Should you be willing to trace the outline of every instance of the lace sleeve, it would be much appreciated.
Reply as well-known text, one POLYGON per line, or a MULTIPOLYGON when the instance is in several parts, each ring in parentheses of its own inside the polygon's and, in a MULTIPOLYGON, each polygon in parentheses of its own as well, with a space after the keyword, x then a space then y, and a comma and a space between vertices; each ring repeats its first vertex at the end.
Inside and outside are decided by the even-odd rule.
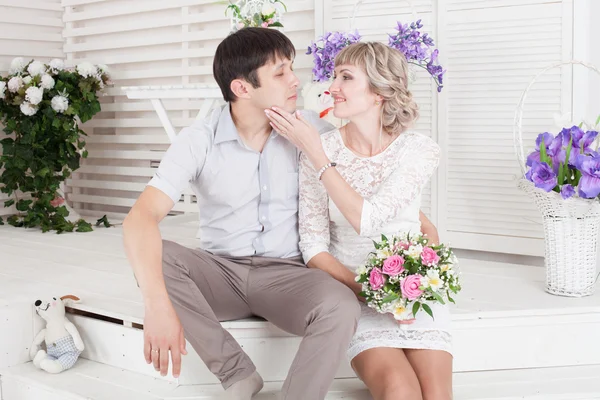
POLYGON ((329 225, 328 196, 324 187, 319 181, 317 177, 317 173, 308 159, 303 153, 300 157, 299 175, 299 229, 300 241, 299 246, 306 264, 307 262, 317 254, 329 251, 330 236, 329 225))
POLYGON ((426 136, 416 135, 415 140, 411 140, 406 147, 394 170, 383 183, 377 193, 364 201, 361 217, 360 230, 360 236, 371 236, 379 234, 382 226, 397 216, 400 211, 412 203, 422 191, 426 185, 439 164, 440 152, 439 145, 426 136))

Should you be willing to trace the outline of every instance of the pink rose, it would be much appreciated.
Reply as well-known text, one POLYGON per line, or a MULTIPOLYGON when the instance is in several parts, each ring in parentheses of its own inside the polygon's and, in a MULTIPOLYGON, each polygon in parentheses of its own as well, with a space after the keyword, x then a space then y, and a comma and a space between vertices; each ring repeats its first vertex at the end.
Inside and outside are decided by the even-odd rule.
POLYGON ((415 275, 410 275, 403 280, 401 285, 401 289, 403 296, 409 300, 414 300, 423 294, 423 291, 419 289, 421 282, 422 276, 417 274, 413 274, 415 275))
POLYGON ((385 260, 383 265, 382 272, 390 276, 396 276, 404 271, 403 265, 405 261, 400 255, 394 255, 389 257, 385 260))
POLYGON ((64 198, 59 196, 60 197, 57 197, 51 201, 50 202, 51 206, 54 207, 58 207, 62 205, 65 201, 64 198))
POLYGON ((406 242, 400 242, 396 244, 395 243, 393 250, 393 251, 402 250, 407 250, 410 246, 410 244, 406 242))
POLYGON ((268 22, 264 22, 260 25, 264 28, 266 28, 270 25, 269 24, 268 22))
POLYGON ((369 282, 373 290, 378 290, 382 288, 385 283, 385 279, 383 275, 381 270, 379 268, 375 268, 370 272, 369 282))
POLYGON ((422 251, 421 256, 422 261, 424 265, 428 266, 432 266, 437 265, 438 261, 439 263, 440 258, 437 254, 433 249, 429 247, 425 247, 422 251))

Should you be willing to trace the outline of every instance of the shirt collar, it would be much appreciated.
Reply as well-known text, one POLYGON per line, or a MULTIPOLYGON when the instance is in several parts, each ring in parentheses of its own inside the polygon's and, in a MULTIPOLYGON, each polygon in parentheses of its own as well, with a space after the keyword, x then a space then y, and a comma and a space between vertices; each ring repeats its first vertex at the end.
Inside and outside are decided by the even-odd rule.
POLYGON ((226 103, 221 112, 218 123, 215 135, 215 145, 223 142, 238 140, 239 142, 239 135, 236 127, 232 119, 230 108, 230 103, 226 103))

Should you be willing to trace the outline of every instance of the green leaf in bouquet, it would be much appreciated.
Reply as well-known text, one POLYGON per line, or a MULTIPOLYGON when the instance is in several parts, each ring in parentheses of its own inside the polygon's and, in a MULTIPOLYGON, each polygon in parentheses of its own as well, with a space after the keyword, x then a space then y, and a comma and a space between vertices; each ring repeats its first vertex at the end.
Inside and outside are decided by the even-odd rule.
POLYGON ((456 304, 454 299, 450 296, 449 292, 447 292, 448 299, 451 303, 456 304))
POLYGON ((595 122, 595 126, 598 126, 600 123, 600 115, 599 115, 595 122))
POLYGON ((270 27, 283 27, 283 25, 279 22, 274 22, 268 25, 270 27))
POLYGON ((368 296, 366 292, 362 291, 358 294, 360 297, 367 298, 367 296, 368 296))
POLYGON ((542 139, 540 145, 540 161, 545 163, 550 167, 552 167, 551 161, 548 155, 547 156, 545 141, 544 137, 542 135, 542 139))
POLYGON ((413 304, 412 311, 413 316, 416 317, 417 314, 420 309, 421 305, 421 303, 417 301, 413 304))
POLYGON ((383 234, 381 236, 382 241, 388 242, 389 241, 387 237, 383 234))
POLYGON ((433 315, 433 313, 430 307, 426 304, 422 304, 422 306, 425 312, 433 318, 435 319, 433 315))
POLYGON ((15 202, 14 198, 13 200, 12 198, 11 200, 5 201, 4 206, 5 207, 11 207, 15 202))
POLYGON ((399 299, 399 296, 395 293, 391 293, 393 294, 390 294, 384 298, 383 297, 382 303, 389 303, 398 299, 399 299))
POLYGON ((1 216, 0 218, 0 226, 4 225, 4 222, 1 216))
POLYGON ((432 291, 433 298, 434 296, 436 300, 442 304, 446 304, 442 297, 436 292, 434 291, 432 291))
POLYGON ((565 171, 563 163, 560 163, 558 173, 558 186, 560 186, 564 184, 565 182, 565 171))

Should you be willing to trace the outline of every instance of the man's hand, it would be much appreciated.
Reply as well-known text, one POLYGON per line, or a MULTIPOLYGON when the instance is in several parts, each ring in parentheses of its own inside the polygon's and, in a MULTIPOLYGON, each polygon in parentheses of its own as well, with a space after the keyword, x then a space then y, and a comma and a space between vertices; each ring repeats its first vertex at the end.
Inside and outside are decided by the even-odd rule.
POLYGON ((147 364, 153 363, 155 369, 160 372, 162 376, 166 376, 169 369, 169 351, 170 353, 173 366, 172 373, 174 378, 178 378, 181 370, 181 354, 185 355, 187 354, 183 328, 172 305, 168 300, 146 306, 144 322, 144 354, 147 364))

